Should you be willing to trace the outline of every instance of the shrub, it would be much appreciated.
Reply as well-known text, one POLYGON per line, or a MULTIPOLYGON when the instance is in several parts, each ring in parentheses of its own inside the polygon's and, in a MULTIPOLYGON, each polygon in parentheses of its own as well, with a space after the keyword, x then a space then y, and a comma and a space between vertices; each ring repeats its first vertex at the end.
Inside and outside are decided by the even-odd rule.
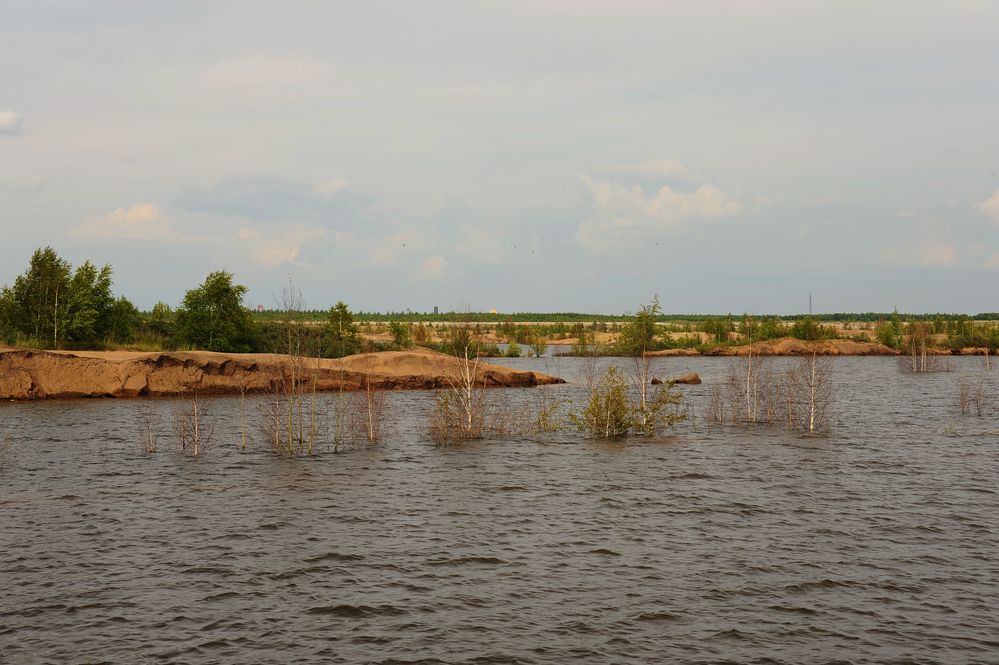
POLYGON ((569 415, 570 419, 579 429, 599 438, 609 438, 623 436, 631 432, 646 435, 653 435, 686 419, 676 408, 682 400, 682 395, 673 389, 671 383, 650 386, 647 359, 642 359, 638 370, 633 378, 637 388, 638 397, 633 400, 626 378, 617 367, 611 365, 591 388, 589 400, 582 413, 569 415))
POLYGON ((591 390, 589 402, 581 414, 573 414, 569 416, 581 431, 587 431, 596 436, 603 438, 622 436, 628 433, 633 423, 632 407, 629 399, 626 381, 617 368, 611 365, 591 390))

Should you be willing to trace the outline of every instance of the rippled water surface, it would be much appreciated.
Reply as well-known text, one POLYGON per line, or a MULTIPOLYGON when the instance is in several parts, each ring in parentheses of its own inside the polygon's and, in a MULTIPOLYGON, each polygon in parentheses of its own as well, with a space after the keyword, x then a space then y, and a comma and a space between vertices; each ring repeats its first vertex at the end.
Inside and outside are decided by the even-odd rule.
MULTIPOLYGON (((700 371, 706 384, 687 388, 693 418, 670 438, 601 443, 573 434, 481 441, 454 448, 433 448, 424 430, 430 393, 391 393, 392 434, 380 444, 310 459, 281 459, 259 443, 239 451, 239 401, 225 397, 209 401, 218 444, 199 462, 173 451, 165 431, 156 454, 142 452, 136 421, 144 405, 168 411, 171 401, 105 400, 0 405, 0 425, 9 443, 0 483, 0 663, 114 662, 583 663, 633 662, 830 663, 999 663, 999 421, 958 414, 955 407, 957 378, 981 374, 980 359, 955 359, 952 373, 901 375, 892 359, 837 359, 833 433, 803 438, 767 428, 707 428, 697 413, 711 384, 723 380, 730 362, 720 358, 666 360, 660 374, 700 371)), ((523 360, 504 362, 566 376, 572 383, 549 390, 563 398, 580 399, 578 360, 523 360)), ((497 391, 512 409, 534 402, 533 390, 497 391)), ((986 379, 999 400, 999 370, 986 379)))

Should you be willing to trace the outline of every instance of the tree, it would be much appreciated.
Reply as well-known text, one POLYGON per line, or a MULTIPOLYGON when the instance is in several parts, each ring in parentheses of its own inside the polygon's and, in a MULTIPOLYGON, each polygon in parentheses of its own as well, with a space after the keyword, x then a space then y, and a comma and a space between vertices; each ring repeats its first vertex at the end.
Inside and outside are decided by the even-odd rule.
POLYGON ((61 322, 59 336, 69 341, 82 342, 107 337, 112 307, 115 302, 111 292, 112 280, 112 270, 110 265, 105 265, 99 271, 90 261, 86 261, 76 269, 63 298, 63 303, 60 315, 61 322))
POLYGON ((129 341, 133 338, 135 331, 141 323, 141 315, 135 306, 125 297, 119 295, 110 306, 104 319, 105 338, 113 342, 123 343, 129 341))
POLYGON ((412 336, 409 324, 401 321, 392 321, 390 324, 390 331, 393 338, 393 342, 396 347, 400 349, 405 349, 412 346, 412 336))
POLYGON ((0 294, 0 300, 3 304, 0 308, 5 320, 4 325, 9 334, 31 337, 38 343, 50 342, 57 347, 61 337, 60 324, 69 286, 71 266, 69 262, 59 257, 50 246, 34 251, 27 271, 16 278, 13 286, 4 288, 0 294))
POLYGON ((65 341, 79 344, 95 344, 122 332, 120 327, 122 310, 116 308, 116 301, 112 293, 112 267, 106 264, 99 269, 87 260, 75 270, 50 247, 34 251, 28 270, 16 278, 12 287, 5 287, 0 294, 0 328, 7 337, 29 337, 33 343, 59 348, 65 341))
POLYGON ((656 293, 651 303, 640 308, 632 320, 625 324, 618 342, 619 349, 622 354, 632 356, 639 356, 656 348, 656 338, 659 333, 656 321, 661 312, 659 297, 656 293))
POLYGON ((902 340, 902 325, 897 310, 896 310, 887 321, 882 322, 878 327, 876 334, 878 341, 887 346, 893 348, 900 348, 902 340))
POLYGON ((243 306, 243 298, 248 290, 245 286, 232 283, 233 274, 223 270, 210 273, 202 285, 186 292, 182 305, 178 308, 176 316, 177 334, 183 342, 196 348, 222 352, 244 352, 249 350, 252 321, 249 311, 243 306))
POLYGON ((167 304, 163 302, 157 302, 153 307, 147 319, 146 324, 151 331, 166 338, 170 337, 174 334, 175 324, 175 316, 171 307, 167 304))
POLYGON ((358 331, 352 314, 344 302, 338 301, 329 311, 327 331, 331 356, 337 358, 353 354, 359 349, 358 331))

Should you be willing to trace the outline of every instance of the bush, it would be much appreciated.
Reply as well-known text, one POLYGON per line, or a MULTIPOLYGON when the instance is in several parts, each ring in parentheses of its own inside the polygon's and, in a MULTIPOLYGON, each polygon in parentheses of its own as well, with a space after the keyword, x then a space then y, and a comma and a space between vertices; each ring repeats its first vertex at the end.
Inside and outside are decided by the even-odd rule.
POLYGON ((608 438, 626 435, 633 424, 632 411, 626 381, 617 368, 611 365, 593 388, 587 406, 581 414, 571 414, 571 418, 581 431, 587 431, 597 437, 608 438))
POLYGON ((638 372, 635 376, 639 389, 638 399, 632 399, 626 379, 617 367, 611 365, 591 389, 589 401, 582 413, 568 416, 577 428, 599 438, 612 438, 626 435, 632 432, 645 435, 653 435, 685 419, 676 409, 682 400, 682 395, 672 389, 672 384, 652 386, 647 385, 647 372, 638 372))

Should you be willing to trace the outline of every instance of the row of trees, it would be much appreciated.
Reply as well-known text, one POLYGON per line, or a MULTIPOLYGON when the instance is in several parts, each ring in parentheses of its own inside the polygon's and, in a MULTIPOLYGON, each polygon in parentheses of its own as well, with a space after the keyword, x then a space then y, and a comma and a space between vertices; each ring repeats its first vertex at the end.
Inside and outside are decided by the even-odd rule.
POLYGON ((16 278, 13 284, 0 290, 0 336, 12 342, 27 342, 33 345, 60 348, 66 344, 87 345, 107 341, 128 341, 140 322, 140 314, 132 303, 123 296, 115 297, 112 292, 112 267, 108 265, 98 268, 88 260, 75 269, 50 247, 34 251, 27 271, 16 278))
MULTIPOLYGON (((43 348, 99 348, 124 345, 161 349, 191 348, 223 352, 284 352, 287 321, 256 322, 244 303, 247 287, 235 282, 231 273, 224 271, 211 272, 202 284, 186 292, 181 304, 175 309, 160 301, 148 314, 141 314, 127 298, 113 295, 113 268, 107 264, 99 268, 88 260, 75 268, 49 246, 35 251, 25 272, 0 291, 0 342, 43 348)), ((352 315, 346 304, 339 302, 328 311, 326 326, 303 326, 308 354, 339 358, 361 350, 361 341, 352 315)), ((286 319, 298 313, 290 312, 286 319)))

